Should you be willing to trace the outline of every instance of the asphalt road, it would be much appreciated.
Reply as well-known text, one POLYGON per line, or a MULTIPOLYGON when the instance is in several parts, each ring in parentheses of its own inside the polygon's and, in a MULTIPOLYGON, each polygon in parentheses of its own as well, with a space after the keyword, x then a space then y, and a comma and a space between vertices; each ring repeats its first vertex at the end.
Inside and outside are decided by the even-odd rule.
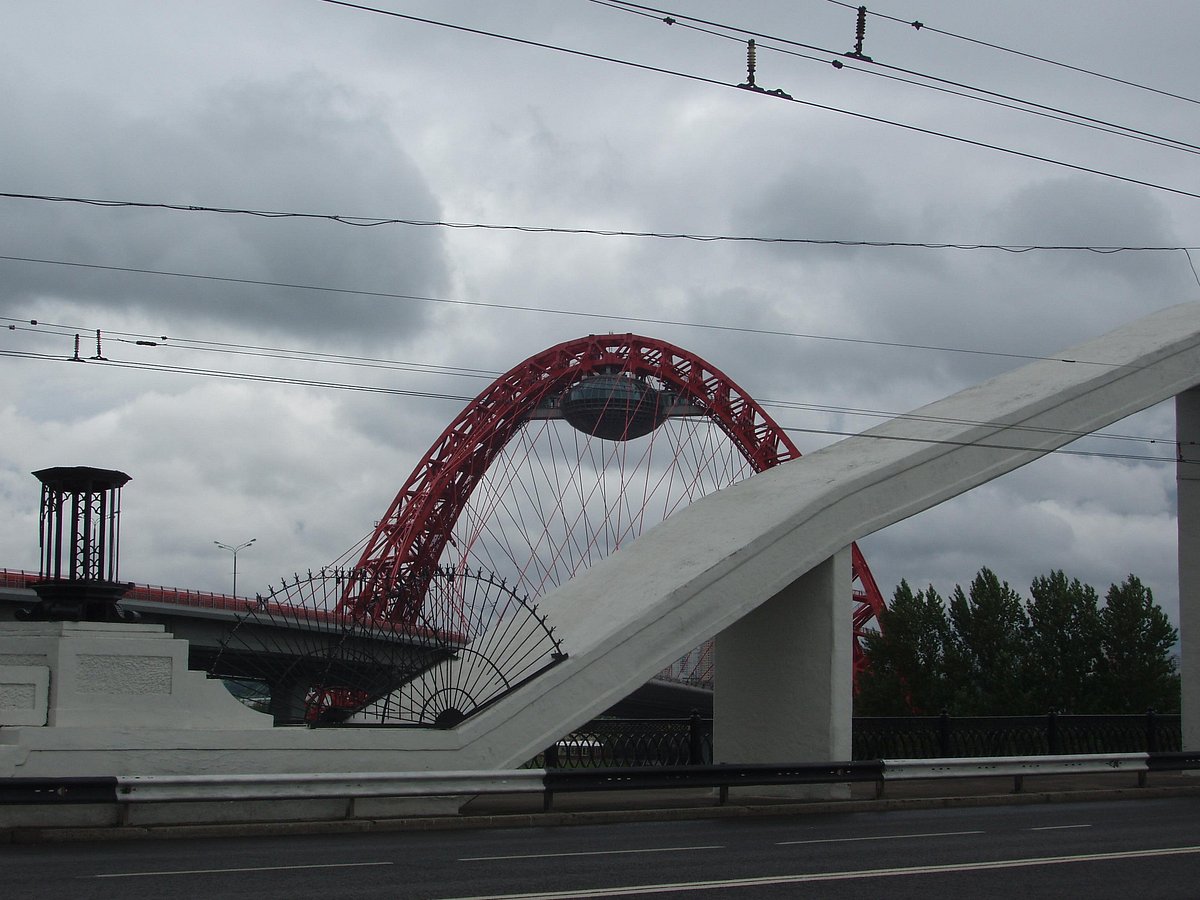
POLYGON ((1200 898, 1200 797, 1151 800, 815 815, 519 829, 0 846, 0 897, 10 900, 29 898, 252 898, 258 900, 315 898, 632 897, 649 895, 746 898, 952 897, 987 898, 1200 898))

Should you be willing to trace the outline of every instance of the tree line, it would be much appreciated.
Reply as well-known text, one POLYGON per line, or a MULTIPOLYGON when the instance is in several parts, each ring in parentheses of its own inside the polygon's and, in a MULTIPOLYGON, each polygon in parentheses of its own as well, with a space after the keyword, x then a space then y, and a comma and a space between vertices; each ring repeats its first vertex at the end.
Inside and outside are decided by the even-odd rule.
POLYGON ((1180 679, 1173 650, 1179 635, 1146 586, 1134 575, 1108 589, 1103 604, 1093 588, 1057 570, 1034 580, 1027 600, 989 569, 981 568, 966 592, 958 585, 947 601, 932 586, 915 592, 903 580, 880 618, 880 631, 865 638, 869 669, 858 677, 854 711, 859 715, 931 715, 947 711, 953 715, 1023 715, 1049 712, 1113 714, 1180 710, 1180 679))

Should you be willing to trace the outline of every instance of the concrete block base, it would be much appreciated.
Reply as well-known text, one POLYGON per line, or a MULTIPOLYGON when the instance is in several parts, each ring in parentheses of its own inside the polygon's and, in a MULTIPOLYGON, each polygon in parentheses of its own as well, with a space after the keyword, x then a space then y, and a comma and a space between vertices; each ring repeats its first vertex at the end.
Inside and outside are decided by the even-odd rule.
POLYGON ((245 729, 272 728, 272 719, 241 704, 221 684, 187 668, 188 643, 169 636, 161 625, 72 622, 20 622, 0 625, 0 726, 44 725, 51 728, 135 726, 158 728, 245 729))

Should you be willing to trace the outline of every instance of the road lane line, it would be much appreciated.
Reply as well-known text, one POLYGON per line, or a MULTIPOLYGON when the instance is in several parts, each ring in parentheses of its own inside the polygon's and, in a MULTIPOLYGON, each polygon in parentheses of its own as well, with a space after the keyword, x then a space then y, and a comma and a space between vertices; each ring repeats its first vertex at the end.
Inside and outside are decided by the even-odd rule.
POLYGON ((491 856, 459 858, 459 862, 514 860, 613 855, 676 852, 724 849, 724 845, 708 845, 706 846, 668 847, 660 848, 644 848, 598 851, 582 851, 555 853, 491 856))
POLYGON ((854 837, 846 838, 785 841, 776 842, 777 846, 871 841, 892 840, 911 838, 925 838, 983 834, 987 832, 980 830, 973 830, 969 831, 962 831, 935 833, 923 833, 854 837))
POLYGON ((185 875, 239 873, 266 871, 278 871, 380 866, 390 866, 396 863, 389 861, 370 862, 314 864, 209 869, 178 870, 101 874, 77 877, 101 879, 185 875))
POLYGON ((706 881, 638 885, 610 888, 575 889, 567 891, 479 895, 471 897, 447 898, 445 900, 582 900, 586 898, 618 897, 693 891, 730 889, 750 887, 851 880, 1045 866, 1049 865, 1200 854, 1200 846, 1062 856, 895 868, 835 872, 706 881))
POLYGON ((1090 824, 1072 824, 1070 825, 1044 826, 1036 827, 1032 827, 1026 830, 1034 831, 1055 830, 1090 828, 1094 826, 1090 824))

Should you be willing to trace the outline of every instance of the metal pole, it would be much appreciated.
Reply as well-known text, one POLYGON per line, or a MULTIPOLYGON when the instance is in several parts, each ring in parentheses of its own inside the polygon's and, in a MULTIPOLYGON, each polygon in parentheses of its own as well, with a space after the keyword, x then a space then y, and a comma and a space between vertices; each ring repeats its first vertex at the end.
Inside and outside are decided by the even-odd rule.
POLYGON ((256 537, 237 545, 230 545, 214 540, 213 543, 220 548, 225 550, 231 552, 233 559, 233 579, 232 594, 236 599, 237 593, 237 556, 240 551, 247 548, 251 545, 256 542, 256 537))

